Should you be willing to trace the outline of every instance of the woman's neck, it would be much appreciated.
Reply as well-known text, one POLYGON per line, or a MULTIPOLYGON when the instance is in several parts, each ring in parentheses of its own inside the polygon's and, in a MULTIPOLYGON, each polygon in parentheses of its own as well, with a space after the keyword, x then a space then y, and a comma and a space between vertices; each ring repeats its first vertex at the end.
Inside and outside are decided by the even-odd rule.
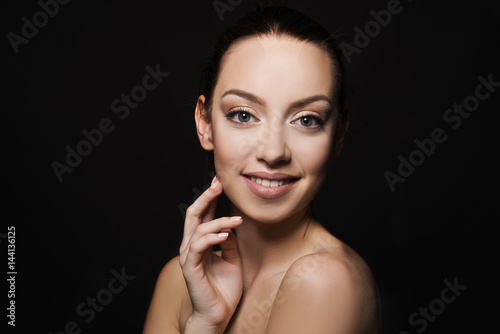
POLYGON ((306 239, 317 224, 312 214, 311 205, 280 222, 268 223, 263 223, 253 220, 234 207, 232 211, 234 215, 241 215, 243 219, 243 223, 236 231, 239 252, 242 260, 245 287, 249 285, 258 277, 264 278, 264 277, 286 271, 294 261, 306 251, 307 244, 306 239))

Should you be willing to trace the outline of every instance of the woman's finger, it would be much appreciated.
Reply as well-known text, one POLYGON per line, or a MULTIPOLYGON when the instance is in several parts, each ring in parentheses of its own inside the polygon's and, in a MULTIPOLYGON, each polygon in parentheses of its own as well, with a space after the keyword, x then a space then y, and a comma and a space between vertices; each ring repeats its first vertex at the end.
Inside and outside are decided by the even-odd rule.
POLYGON ((237 246, 237 241, 236 237, 231 229, 225 229, 220 232, 222 233, 226 232, 228 233, 228 237, 227 238, 224 242, 220 244, 221 252, 221 257, 225 260, 232 263, 241 261, 237 246))
POLYGON ((242 219, 240 216, 234 216, 232 217, 222 217, 211 221, 206 223, 201 224, 197 227, 195 232, 191 235, 191 242, 192 242, 201 237, 207 234, 212 233, 217 233, 224 229, 231 229, 240 226, 242 219))
MULTIPOLYGON (((215 197, 209 204, 207 208, 205 209, 204 214, 203 214, 201 219, 201 223, 204 223, 213 220, 214 218, 218 200, 219 195, 215 197)), ((216 182, 220 183, 222 189, 222 185, 217 177, 218 176, 215 176, 212 181, 211 186, 216 182)), ((218 184, 217 187, 219 187, 218 184)))
POLYGON ((195 201, 187 210, 185 219, 184 228, 183 239, 180 248, 181 254, 185 248, 188 244, 190 239, 196 228, 200 223, 205 211, 214 200, 220 195, 222 186, 220 185, 220 181, 216 180, 211 187, 201 194, 195 201))
POLYGON ((207 222, 208 222, 214 219, 216 209, 218 200, 218 196, 216 196, 210 203, 204 213, 201 218, 200 224, 207 222))
MULTIPOLYGON (((189 275, 196 274, 197 270, 200 274, 204 274, 204 269, 202 263, 205 251, 214 245, 219 244, 225 241, 229 236, 228 232, 222 232, 220 233, 213 233, 207 234, 190 243, 189 247, 185 252, 185 259, 181 263, 184 272, 188 273, 189 275)), ((196 277, 190 276, 194 278, 196 277)))
MULTIPOLYGON (((229 232, 232 228, 236 228, 241 225, 242 221, 241 217, 237 216, 232 217, 222 217, 217 219, 210 222, 199 225, 187 244, 189 245, 184 248, 180 255, 180 259, 181 263, 185 262, 191 249, 193 243, 197 243, 199 239, 206 238, 207 235, 213 235, 217 234, 223 230, 229 230, 229 232)), ((207 249, 202 251, 206 251, 207 249)))

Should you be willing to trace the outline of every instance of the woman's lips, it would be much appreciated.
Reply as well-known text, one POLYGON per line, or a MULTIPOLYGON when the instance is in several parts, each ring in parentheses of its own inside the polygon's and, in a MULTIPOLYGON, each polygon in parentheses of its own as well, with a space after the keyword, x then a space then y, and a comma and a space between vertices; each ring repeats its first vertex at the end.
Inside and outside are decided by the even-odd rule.
POLYGON ((277 180, 273 180, 258 178, 254 176, 250 176, 242 175, 243 178, 250 190, 258 196, 267 199, 271 199, 280 197, 290 191, 292 187, 296 184, 299 179, 297 178, 290 178, 277 180))

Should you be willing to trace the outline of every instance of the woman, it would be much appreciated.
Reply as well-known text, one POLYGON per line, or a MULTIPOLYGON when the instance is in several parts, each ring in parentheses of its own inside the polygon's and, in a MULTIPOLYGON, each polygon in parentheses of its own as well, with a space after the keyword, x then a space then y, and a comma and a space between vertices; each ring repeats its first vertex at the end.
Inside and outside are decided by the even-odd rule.
POLYGON ((379 333, 380 309, 377 288, 369 268, 358 254, 332 235, 315 219, 311 209, 312 200, 322 185, 332 159, 339 153, 348 123, 344 99, 343 66, 340 48, 327 31, 311 19, 294 10, 281 7, 265 7, 251 12, 225 31, 215 48, 213 58, 204 75, 195 112, 197 132, 202 148, 213 153, 216 175, 211 186, 187 210, 180 255, 169 261, 159 276, 144 328, 144 334, 177 333, 302 333, 379 333), (214 219, 217 197, 224 191, 231 203, 234 216, 214 219), (214 251, 213 245, 219 245, 221 251, 214 251))

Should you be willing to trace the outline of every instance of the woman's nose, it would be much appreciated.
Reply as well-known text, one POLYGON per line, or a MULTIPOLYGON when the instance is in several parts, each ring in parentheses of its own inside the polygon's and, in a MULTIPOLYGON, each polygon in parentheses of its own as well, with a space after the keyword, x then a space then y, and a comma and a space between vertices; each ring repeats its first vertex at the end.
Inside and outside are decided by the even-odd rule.
POLYGON ((278 125, 274 124, 273 127, 271 123, 267 126, 262 128, 262 131, 258 135, 255 155, 259 161, 263 161, 271 166, 279 164, 283 164, 289 162, 291 154, 287 144, 286 131, 278 125))

